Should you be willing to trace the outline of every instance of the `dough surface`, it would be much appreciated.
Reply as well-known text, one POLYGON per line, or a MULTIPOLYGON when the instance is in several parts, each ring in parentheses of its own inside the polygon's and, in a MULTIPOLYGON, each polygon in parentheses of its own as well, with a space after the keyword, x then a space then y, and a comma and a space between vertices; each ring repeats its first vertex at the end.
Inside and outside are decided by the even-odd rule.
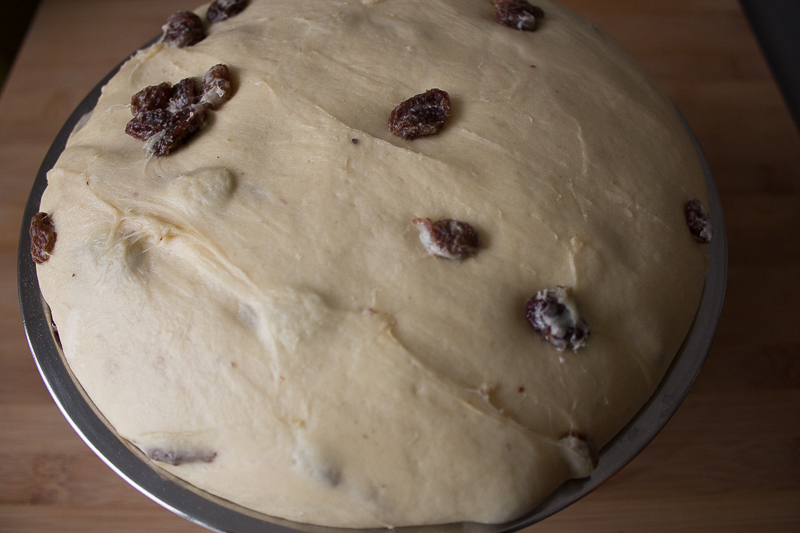
POLYGON ((187 460, 182 464, 153 463, 203 490, 260 512, 296 521, 344 527, 395 526, 466 521, 505 522, 529 511, 570 476, 571 453, 559 443, 569 432, 580 432, 602 447, 624 426, 652 394, 689 330, 704 282, 706 251, 687 230, 682 207, 692 197, 708 203, 698 158, 671 103, 641 67, 602 31, 561 5, 541 0, 546 17, 536 32, 521 32, 497 25, 487 0, 252 0, 244 13, 211 26, 207 39, 187 49, 157 44, 137 53, 108 84, 92 116, 72 137, 49 178, 40 206, 53 218, 58 238, 51 259, 37 268, 41 289, 52 311, 69 365, 91 399, 120 435, 151 456, 172 452, 187 460), (219 62, 230 66, 235 92, 199 134, 169 156, 149 157, 142 142, 125 134, 132 95, 146 86, 198 76, 219 62), (592 331, 585 348, 560 352, 540 338, 525 319, 525 304, 538 290, 567 286, 592 331), (435 86, 450 93, 453 116, 439 135, 408 141, 390 135, 386 120, 396 104, 435 86), (419 218, 466 220, 479 234, 482 246, 474 257, 455 262, 427 255, 411 220, 419 218))

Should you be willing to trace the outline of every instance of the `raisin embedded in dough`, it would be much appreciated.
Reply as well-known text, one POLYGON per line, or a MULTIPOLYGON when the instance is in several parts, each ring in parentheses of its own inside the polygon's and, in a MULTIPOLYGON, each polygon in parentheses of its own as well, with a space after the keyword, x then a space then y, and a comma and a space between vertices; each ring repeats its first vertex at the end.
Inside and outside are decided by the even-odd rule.
POLYGON ((547 289, 539 291, 526 305, 526 316, 530 324, 540 335, 542 339, 550 343, 560 351, 569 348, 575 351, 584 346, 590 334, 590 329, 588 325, 578 314, 576 306, 565 287, 560 286, 554 289, 547 289))
POLYGON ((391 133, 404 139, 409 140, 424 136, 433 135, 439 133, 449 118, 450 114, 450 98, 448 93, 442 90, 434 88, 412 97, 395 107, 390 116, 389 127, 391 133))
POLYGON ((206 37, 202 20, 195 14, 191 12, 185 11, 173 14, 167 19, 167 24, 163 26, 163 42, 181 48, 195 45, 206 37))
POLYGON ((449 219, 433 222, 429 219, 415 218, 411 223, 420 231, 420 240, 429 254, 453 260, 461 260, 476 254, 479 247, 479 242, 477 234, 471 225, 465 222, 449 219))
POLYGON ((492 0, 495 13, 494 18, 495 22, 510 28, 516 29, 520 31, 534 31, 537 29, 539 22, 545 15, 542 9, 524 0, 492 0))
POLYGON ((128 135, 144 141, 148 140, 158 133, 164 130, 172 120, 173 114, 165 109, 155 109, 141 112, 136 115, 127 123, 125 131, 128 135))
POLYGON ((169 117, 163 130, 151 138, 151 143, 148 147, 148 151, 157 156, 161 156, 166 155, 184 143, 195 133, 199 130, 204 123, 207 117, 206 108, 200 105, 194 105, 173 114, 169 117))
POLYGON ((700 202, 696 199, 692 199, 685 205, 684 212, 687 223, 691 233, 695 240, 701 243, 708 243, 712 240, 713 232, 708 212, 700 202))
POLYGON ((223 64, 219 64, 210 68, 204 75, 202 79, 202 96, 201 103, 208 104, 212 109, 216 109, 232 97, 232 88, 229 68, 223 64))
POLYGON ((40 212, 32 217, 29 232, 31 240, 31 256, 34 262, 41 264, 47 261, 55 246, 57 235, 54 228, 54 224, 51 217, 46 212, 40 212))
POLYGON ((133 95, 131 102, 131 111, 134 116, 145 111, 152 111, 158 109, 166 109, 169 104, 172 92, 172 85, 166 81, 158 85, 150 86, 145 88, 133 95))
POLYGON ((172 90, 168 109, 174 113, 196 103, 197 98, 196 91, 196 78, 185 78, 175 85, 172 90))
POLYGON ((248 6, 248 0, 215 0, 209 7, 206 16, 210 23, 214 23, 221 22, 242 12, 248 6))

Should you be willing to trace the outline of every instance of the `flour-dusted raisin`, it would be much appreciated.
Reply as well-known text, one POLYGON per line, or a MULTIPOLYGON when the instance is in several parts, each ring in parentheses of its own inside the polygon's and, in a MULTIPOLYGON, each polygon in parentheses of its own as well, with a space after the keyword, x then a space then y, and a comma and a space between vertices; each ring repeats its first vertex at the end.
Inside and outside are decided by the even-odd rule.
POLYGON ((590 329, 587 323, 579 316, 577 308, 568 291, 565 287, 559 286, 554 289, 547 289, 539 291, 526 305, 526 316, 530 324, 540 335, 545 340, 554 346, 560 351, 569 348, 575 351, 584 346, 590 334, 590 329))
POLYGON ((712 240, 713 232, 708 212, 700 202, 696 199, 692 199, 685 205, 684 212, 687 223, 691 233, 695 240, 701 243, 708 243, 712 240))
POLYGON ((173 113, 165 109, 152 109, 154 110, 143 111, 137 114, 127 123, 125 131, 128 135, 144 141, 148 140, 169 126, 173 119, 173 113))
POLYGON ((577 479, 589 477, 597 466, 599 462, 599 453, 597 448, 591 438, 584 434, 576 431, 572 431, 560 439, 560 444, 565 452, 565 457, 570 466, 571 473, 572 477, 577 479))
POLYGON ((146 87, 132 96, 131 103, 131 111, 134 116, 144 111, 151 111, 157 109, 166 109, 169 103, 172 88, 169 83, 165 82, 158 85, 146 87))
POLYGON ((33 261, 39 264, 46 262, 49 258, 55 246, 57 236, 52 218, 46 212, 39 212, 32 217, 29 230, 31 242, 30 250, 33 261))
POLYGON ((398 105, 391 113, 389 121, 389 128, 391 133, 404 139, 410 140, 420 137, 439 133, 444 126, 450 115, 450 98, 447 92, 435 88, 414 96, 398 105))
POLYGON ((207 18, 211 23, 215 23, 223 21, 240 13, 248 6, 248 0, 215 0, 209 7, 207 13, 207 18))
POLYGON ((195 78, 185 78, 175 85, 172 89, 171 96, 169 100, 169 105, 168 109, 173 113, 175 113, 196 103, 197 103, 197 92, 196 88, 197 82, 195 78))
POLYGON ((183 109, 171 115, 163 130, 158 133, 149 140, 148 151, 157 156, 162 156, 166 155, 184 143, 201 128, 207 118, 206 109, 203 105, 194 105, 183 109))
POLYGON ((471 225, 465 222, 449 219, 433 222, 429 219, 415 218, 411 223, 420 231, 420 240, 429 254, 452 260, 461 260, 477 254, 479 243, 477 234, 471 225))
POLYGON ((232 90, 229 67, 223 64, 218 64, 209 69, 202 78, 202 98, 201 102, 209 105, 212 109, 216 109, 223 103, 231 98, 232 94, 232 90))
POLYGON ((494 7, 494 21, 502 25, 522 31, 533 31, 537 29, 539 21, 543 18, 545 14, 541 8, 532 5, 524 0, 491 0, 494 7))
POLYGON ((206 36, 202 20, 195 14, 191 12, 186 11, 173 14, 167 19, 167 24, 163 26, 163 42, 169 44, 182 48, 183 47, 192 46, 203 40, 206 36))
POLYGON ((169 450, 158 448, 152 448, 145 451, 149 459, 156 461, 170 464, 174 466, 178 466, 182 464, 191 463, 210 463, 216 458, 217 453, 212 451, 196 450, 169 450))

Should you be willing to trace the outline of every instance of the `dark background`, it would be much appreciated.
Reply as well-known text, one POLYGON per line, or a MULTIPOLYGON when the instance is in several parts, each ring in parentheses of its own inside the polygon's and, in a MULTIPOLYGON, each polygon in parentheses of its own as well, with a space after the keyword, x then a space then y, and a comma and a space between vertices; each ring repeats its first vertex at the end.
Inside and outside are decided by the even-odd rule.
POLYGON ((2 90, 4 82, 12 66, 18 50, 23 40, 29 25, 39 4, 38 0, 0 0, 0 90, 2 90))
POLYGON ((800 0, 740 0, 743 9, 757 37, 772 72, 778 83, 796 125, 800 130, 800 0))

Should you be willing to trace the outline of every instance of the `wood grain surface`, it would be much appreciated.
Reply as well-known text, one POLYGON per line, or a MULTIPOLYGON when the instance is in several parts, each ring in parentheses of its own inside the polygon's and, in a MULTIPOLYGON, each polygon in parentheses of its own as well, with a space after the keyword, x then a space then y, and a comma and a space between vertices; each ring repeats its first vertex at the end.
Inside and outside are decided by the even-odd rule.
MULTIPOLYGON (((674 418, 642 454, 594 493, 555 516, 526 530, 532 533, 571 532, 800 532, 800 179, 800 139, 736 0, 569 0, 564 3, 598 23, 627 47, 661 82, 689 121, 706 153, 722 199, 729 237, 730 259, 728 291, 716 340, 700 377, 674 418)), ((196 0, 43 0, 0 99, 0 532, 126 533, 131 532, 199 532, 203 530, 151 502, 119 478, 86 447, 58 411, 40 379, 26 344, 17 302, 16 253, 23 208, 38 166, 59 129, 76 105, 103 76, 133 50, 156 35, 169 13, 195 7, 196 0)))

